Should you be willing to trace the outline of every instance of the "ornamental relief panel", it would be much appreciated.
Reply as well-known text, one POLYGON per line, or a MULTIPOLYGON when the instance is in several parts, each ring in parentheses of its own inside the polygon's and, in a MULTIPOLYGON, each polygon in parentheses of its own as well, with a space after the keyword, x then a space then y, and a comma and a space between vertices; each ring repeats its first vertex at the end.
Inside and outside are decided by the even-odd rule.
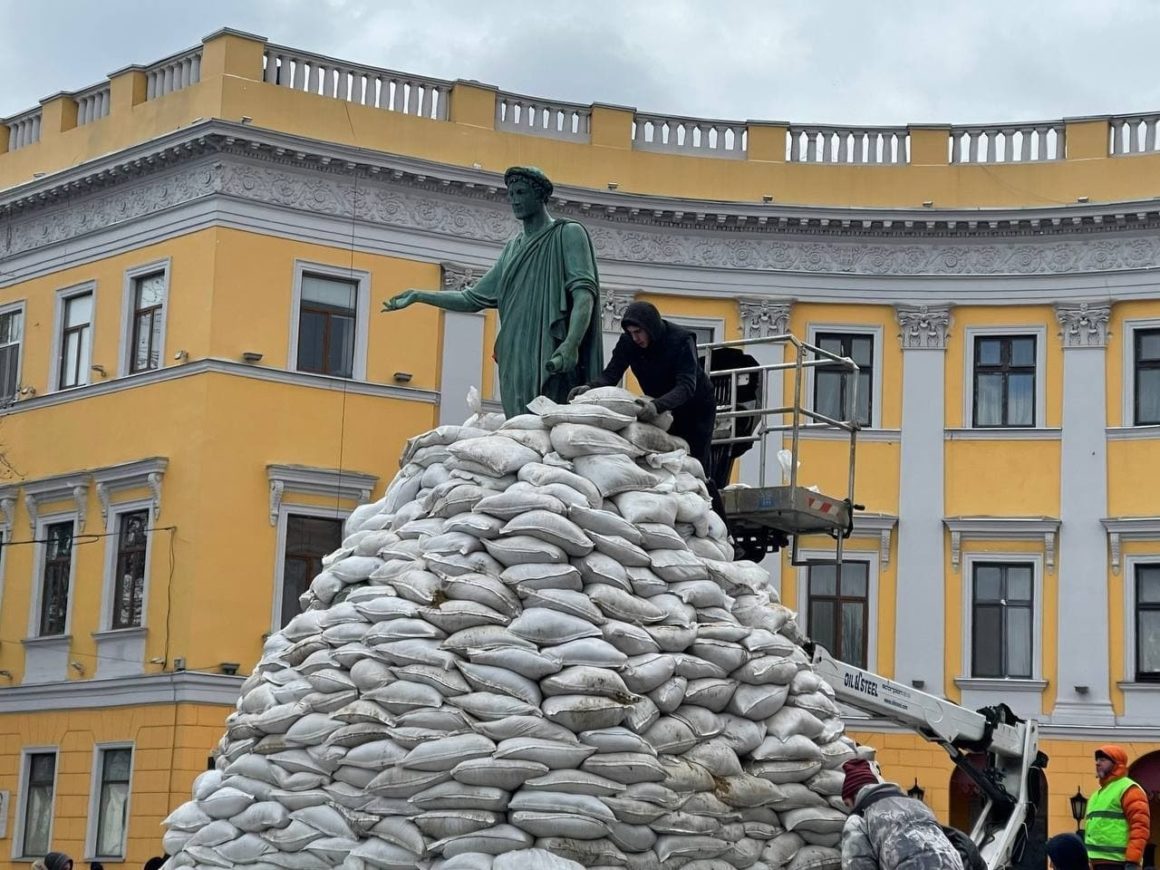
MULTIPOLYGON (((569 205, 553 209, 557 214, 577 217, 585 222, 599 257, 622 262, 724 269, 825 274, 900 276, 941 275, 1041 275, 1160 268, 1160 236, 1080 236, 1031 242, 1013 238, 1010 242, 932 239, 928 243, 907 238, 894 241, 798 231, 789 233, 772 228, 643 225, 603 218, 569 205)), ((8 221, 7 233, 0 232, 0 253, 11 256, 116 226, 216 194, 344 221, 450 236, 499 246, 514 235, 518 227, 504 202, 443 194, 391 179, 388 175, 350 175, 335 169, 307 169, 219 154, 213 163, 206 160, 93 193, 69 197, 61 204, 8 221)))

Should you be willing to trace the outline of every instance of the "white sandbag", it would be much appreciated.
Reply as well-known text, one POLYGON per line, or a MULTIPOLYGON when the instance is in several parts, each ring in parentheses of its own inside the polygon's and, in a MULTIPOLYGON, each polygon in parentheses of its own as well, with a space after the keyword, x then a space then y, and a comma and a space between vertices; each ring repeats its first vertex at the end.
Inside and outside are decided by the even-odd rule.
POLYGON ((608 823, 615 821, 614 813, 596 796, 572 793, 537 790, 522 790, 512 796, 508 806, 509 811, 518 811, 523 810, 581 815, 608 823))
POLYGON ((442 649, 465 654, 468 650, 487 650, 514 647, 522 647, 526 649, 535 649, 535 644, 516 635, 511 631, 509 627, 488 625, 474 627, 456 632, 441 642, 442 649))
POLYGON ((629 656, 635 656, 658 653, 660 649, 656 642, 644 628, 620 620, 610 619, 599 629, 604 639, 619 650, 629 656))
POLYGON ((228 861, 232 864, 252 864, 267 853, 274 851, 274 847, 261 837, 253 833, 245 833, 236 839, 219 845, 214 849, 220 857, 228 861))
POLYGON ((541 709, 545 717, 551 721, 564 726, 576 734, 583 731, 614 727, 624 719, 628 706, 620 701, 605 696, 561 695, 545 698, 541 709))
POLYGON ((493 692, 512 696, 532 706, 538 706, 542 698, 541 690, 536 682, 509 670, 494 666, 458 661, 457 666, 466 680, 475 691, 493 692))
MULTIPOLYGON (((573 522, 560 514, 542 510, 532 510, 509 521, 502 531, 502 536, 513 536, 528 535, 557 546, 572 557, 581 557, 592 551, 593 543, 585 533, 573 522)), ((534 561, 553 561, 538 559, 534 561)))
POLYGON ((678 505, 676 499, 671 495, 652 492, 631 491, 622 493, 614 498, 618 510, 623 517, 634 524, 649 523, 657 523, 671 526, 675 523, 678 505))
POLYGON ((455 515, 446 520, 444 527, 447 532, 457 532, 474 536, 481 539, 491 539, 499 536, 500 531, 504 525, 504 521, 486 514, 473 512, 455 515))
POLYGON ((302 822, 329 837, 340 837, 349 838, 355 836, 348 823, 336 809, 326 806, 316 806, 295 811, 290 814, 291 818, 302 822))
POLYGON ((841 832, 847 818, 846 814, 830 808, 820 807, 806 807, 780 812, 780 818, 787 830, 801 834, 808 832, 824 834, 841 832))
POLYGON ((703 708, 692 705, 682 705, 672 713, 672 717, 688 726, 692 733, 698 741, 708 740, 725 734, 725 722, 724 717, 703 708))
POLYGON ((503 816, 491 811, 464 809, 456 810, 433 810, 419 813, 413 820, 415 824, 425 836, 436 840, 460 835, 492 827, 500 823, 503 816))
POLYGON ((511 621, 511 617, 488 606, 474 601, 446 600, 437 605, 421 609, 420 614, 424 620, 440 629, 445 636, 465 629, 482 625, 506 625, 511 621))
MULTIPOLYGON (((620 537, 635 545, 639 545, 643 537, 634 525, 617 514, 598 508, 575 506, 568 506, 568 516, 576 525, 585 530, 603 535, 620 537)), ((598 495, 597 504, 601 501, 598 495)), ((591 482, 585 481, 591 487, 591 482)))
POLYGON ((507 617, 516 617, 521 609, 518 597, 498 579, 483 574, 468 574, 444 579, 441 590, 448 599, 475 602, 507 617))
POLYGON ((615 671, 597 667, 573 666, 563 670, 542 680, 540 686, 545 697, 560 695, 597 695, 612 698, 625 704, 633 698, 621 677, 615 671))
POLYGON ((719 839, 708 835, 667 835, 659 837, 654 848, 658 857, 663 864, 675 859, 685 859, 685 861, 716 858, 726 850, 727 844, 719 839))
POLYGON ((840 710, 837 705, 821 692, 794 695, 790 693, 786 703, 792 706, 807 710, 820 718, 830 719, 840 715, 840 710))
POLYGON ((350 856, 362 860, 367 866, 384 870, 413 870, 421 854, 402 847, 378 837, 371 837, 360 841, 357 847, 350 852, 350 856))
POLYGON ((616 795, 624 791, 625 786, 610 779, 582 770, 556 770, 526 781, 523 785, 524 791, 549 791, 600 797, 616 795))
MULTIPOLYGON (((596 426, 577 423, 563 423, 552 428, 550 435, 553 448, 562 457, 571 460, 581 457, 612 455, 624 457, 634 457, 643 455, 643 451, 613 432, 596 426)), ((583 476, 588 476, 578 468, 577 471, 583 476)))
POLYGON ((538 715, 538 708, 512 696, 498 693, 477 691, 448 699, 449 703, 476 718, 488 721, 500 720, 510 716, 538 715))
POLYGON ((647 567, 651 564, 650 556, 640 547, 629 540, 618 535, 606 535, 589 531, 588 536, 596 549, 602 554, 615 560, 620 566, 647 567))
POLYGON ((773 760, 778 761, 820 761, 822 756, 819 747, 808 737, 799 734, 795 734, 788 737, 768 736, 758 748, 750 755, 754 760, 761 761, 773 760))
POLYGON ((628 455, 614 455, 577 456, 574 462, 575 472, 590 481, 597 489, 603 498, 608 499, 625 492, 647 490, 656 486, 657 480, 655 475, 637 465, 628 455))
MULTIPOLYGON (((577 561, 579 570, 586 584, 594 584, 601 583, 618 588, 627 593, 631 593, 631 585, 628 580, 628 574, 623 562, 603 553, 595 552, 587 555, 577 561)), ((595 539, 601 536, 593 534, 595 539)))
POLYGON ((411 799, 414 804, 424 810, 441 809, 477 809, 497 811, 505 810, 510 797, 507 792, 497 788, 484 786, 470 786, 450 780, 431 787, 416 795, 411 799))
POLYGON ((776 784, 783 785, 791 783, 802 783, 810 779, 820 771, 822 766, 819 761, 801 761, 792 760, 782 761, 751 762, 751 772, 776 784))
POLYGON ((512 634, 542 646, 555 645, 585 637, 601 636, 601 629, 582 619, 547 608, 533 607, 527 609, 509 625, 512 634))
POLYGON ((556 610, 583 619, 597 625, 602 624, 606 618, 587 595, 571 590, 539 589, 528 588, 521 590, 521 595, 527 607, 543 607, 556 610))
POLYGON ((539 461, 542 456, 539 452, 523 445, 502 434, 491 434, 483 437, 464 439, 451 444, 447 448, 451 455, 459 459, 469 461, 485 467, 488 471, 497 476, 516 473, 523 465, 539 461))
POLYGON ((803 845, 797 852, 794 858, 789 862, 787 870, 838 870, 841 866, 841 853, 837 848, 814 845, 803 845))
POLYGON ((490 650, 469 650, 468 655, 473 663, 500 668, 531 680, 539 680, 560 670, 564 666, 558 659, 551 655, 531 649, 510 647, 490 650))
POLYGON ((636 420, 637 402, 637 396, 632 392, 616 386, 590 388, 572 400, 571 405, 585 405, 589 404, 601 406, 636 420))
POLYGON ((673 529, 671 524, 647 522, 637 525, 642 537, 642 546, 647 550, 676 550, 687 549, 687 545, 680 535, 673 529))
POLYGON ((546 430, 542 429, 515 429, 501 430, 502 435, 534 451, 540 456, 552 450, 549 434, 546 430))
POLYGON ((214 819, 228 819, 238 814, 255 801, 253 797, 237 789, 227 785, 222 787, 204 799, 197 801, 196 805, 188 804, 171 814, 163 823, 170 828, 192 831, 214 819))
POLYGON ((688 444, 683 439, 673 436, 656 426, 649 423, 633 422, 621 430, 620 435, 647 454, 666 453, 682 450, 688 451, 688 444))
MULTIPOLYGON (((234 839, 241 833, 236 827, 226 820, 215 820, 206 825, 195 832, 187 835, 184 845, 212 847, 234 839)), ((288 826, 268 832, 267 838, 273 842, 271 835, 277 835, 286 830, 288 826)), ((321 835, 312 829, 306 829, 310 831, 311 837, 307 840, 316 838, 321 835)), ((173 829, 172 833, 186 833, 173 829)), ((276 848, 282 848, 276 844, 276 848)))
POLYGON ((642 736, 657 753, 661 753, 678 755, 696 746, 697 738, 687 724, 670 716, 664 716, 648 729, 642 736))
POLYGON ((736 687, 728 707, 729 712, 756 721, 765 719, 777 712, 786 702, 789 687, 773 685, 760 686, 741 684, 736 687))
POLYGON ((480 550, 482 546, 480 538, 459 531, 449 531, 441 534, 425 538, 421 541, 422 553, 426 553, 467 555, 480 550))
POLYGON ((539 762, 515 759, 500 759, 489 756, 462 760, 451 769, 452 776, 456 781, 469 785, 493 786, 512 792, 517 790, 527 782, 548 773, 550 768, 539 762))
POLYGON ((600 404, 590 403, 575 403, 555 406, 547 409, 540 415, 546 425, 553 428, 573 424, 594 427, 614 432, 621 430, 635 422, 635 414, 624 414, 600 404))
POLYGON ((692 835, 718 835, 721 829, 721 822, 711 817, 698 815, 681 811, 668 813, 656 820, 650 827, 659 834, 692 835))
POLYGON ((734 693, 735 686, 730 680, 721 678, 704 678, 690 681, 685 694, 685 702, 691 704, 703 707, 717 713, 722 712, 730 702, 734 693))
POLYGON ((700 743, 685 753, 684 758, 705 768, 714 776, 720 778, 741 775, 743 771, 736 753, 725 738, 719 737, 700 743))
POLYGON ((591 840, 584 840, 554 836, 539 838, 535 841, 536 848, 570 860, 588 868, 625 866, 627 859, 625 854, 606 838, 591 840))
POLYGON ((290 822, 289 812, 279 803, 267 800, 252 804, 241 812, 230 818, 230 822, 242 832, 255 832, 260 833, 268 829, 285 828, 290 822))
POLYGON ((553 646, 544 647, 540 652, 559 661, 561 668, 578 666, 609 669, 619 669, 627 660, 627 656, 611 644, 598 637, 584 638, 553 646))
POLYGON ((688 679, 678 676, 674 676, 649 693, 648 697, 653 701, 659 711, 666 714, 675 711, 683 702, 688 684, 688 679))
POLYGON ((779 800, 782 796, 778 786, 768 780, 742 772, 742 773, 720 778, 716 788, 722 802, 732 807, 743 808, 751 808, 767 805, 779 800))
POLYGON ((583 761, 595 752, 595 748, 576 742, 575 737, 569 732, 570 741, 532 737, 513 737, 500 741, 494 754, 494 758, 530 761, 540 763, 551 769, 577 769, 583 761))
POLYGON ((494 752, 496 744, 480 734, 466 733, 454 735, 424 743, 411 750, 397 765, 405 768, 434 771, 450 770, 461 761, 490 756, 494 752))
POLYGON ((560 546, 530 535, 522 534, 493 540, 483 541, 488 553, 505 568, 522 564, 548 564, 568 562, 568 555, 560 546))

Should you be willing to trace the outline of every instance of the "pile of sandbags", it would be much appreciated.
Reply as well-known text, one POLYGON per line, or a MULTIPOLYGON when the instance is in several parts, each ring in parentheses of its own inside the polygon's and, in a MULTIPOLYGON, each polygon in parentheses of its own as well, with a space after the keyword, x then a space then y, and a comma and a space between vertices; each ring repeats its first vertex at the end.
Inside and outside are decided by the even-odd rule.
POLYGON ((476 414, 462 426, 443 426, 409 441, 398 473, 382 500, 354 511, 344 540, 302 599, 303 612, 269 639, 217 749, 217 766, 197 779, 192 800, 169 816, 164 841, 173 867, 253 867, 262 870, 412 870, 511 870, 582 867, 777 868, 835 870, 844 815, 841 765, 858 751, 843 729, 832 690, 813 673, 794 614, 778 602, 761 567, 733 560, 724 523, 710 509, 702 470, 679 439, 634 418, 632 394, 608 387, 591 391, 569 406, 538 398, 528 414, 511 419, 476 414))

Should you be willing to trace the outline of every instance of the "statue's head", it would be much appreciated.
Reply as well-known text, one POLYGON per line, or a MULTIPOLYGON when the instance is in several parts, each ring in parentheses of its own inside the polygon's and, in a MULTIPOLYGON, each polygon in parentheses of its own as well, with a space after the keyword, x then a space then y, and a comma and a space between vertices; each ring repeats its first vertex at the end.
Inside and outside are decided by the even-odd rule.
POLYGON ((553 193, 554 187, 549 178, 540 170, 534 167, 513 166, 505 172, 504 179, 507 188, 509 201, 517 218, 522 219, 530 216, 543 207, 553 193))

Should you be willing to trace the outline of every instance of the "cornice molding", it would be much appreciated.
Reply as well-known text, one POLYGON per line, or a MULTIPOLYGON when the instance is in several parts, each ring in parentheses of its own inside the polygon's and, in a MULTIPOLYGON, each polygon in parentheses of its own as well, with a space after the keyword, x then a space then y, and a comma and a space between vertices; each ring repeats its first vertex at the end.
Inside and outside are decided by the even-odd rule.
POLYGON ((1110 566, 1113 574, 1120 574, 1122 558, 1122 541, 1160 541, 1160 517, 1110 517, 1101 519, 1101 523, 1104 527, 1108 538, 1110 566))
MULTIPOLYGON (((560 187, 551 205, 553 213, 584 220, 600 258, 625 263, 747 271, 860 276, 997 276, 1062 275, 1160 269, 1160 213, 1155 202, 1045 209, 952 211, 817 208, 686 200, 560 187)), ((516 232, 497 173, 449 166, 211 121, 0 193, 0 217, 8 218, 10 232, 0 239, 0 259, 65 242, 204 198, 221 197, 351 222, 383 226, 497 246, 516 232)))
POLYGON ((1106 348, 1108 343, 1111 306, 1109 302, 1090 302, 1082 301, 1077 303, 1060 303, 1055 306, 1056 318, 1061 327, 1060 335, 1064 349, 1079 348, 1106 348))
POLYGON ((896 317, 901 329, 899 336, 903 350, 946 350, 951 322, 950 305, 936 306, 899 304, 895 306, 896 317))
POLYGON ((336 502, 351 501, 360 504, 367 503, 378 480, 377 475, 343 469, 316 468, 311 466, 271 464, 267 466, 267 471, 270 493, 269 518, 272 526, 276 526, 286 492, 333 498, 336 502))
POLYGON ((1034 540, 1043 542, 1045 566, 1048 573, 1054 573, 1056 544, 1061 521, 1052 517, 945 517, 943 521, 951 537, 951 557, 953 569, 957 574, 961 567, 962 545, 964 540, 1002 541, 1007 540, 1034 540))

